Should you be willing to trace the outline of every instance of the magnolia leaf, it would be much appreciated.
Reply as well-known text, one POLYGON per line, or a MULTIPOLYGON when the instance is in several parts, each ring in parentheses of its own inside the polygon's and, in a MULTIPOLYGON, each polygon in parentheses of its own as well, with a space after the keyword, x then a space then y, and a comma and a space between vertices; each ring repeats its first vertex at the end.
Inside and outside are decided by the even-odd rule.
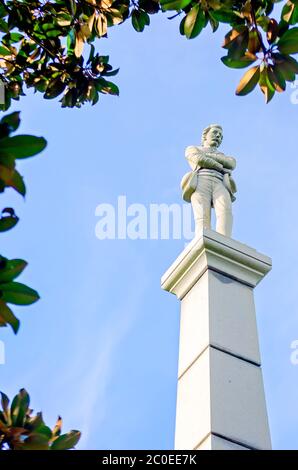
POLYGON ((271 55, 274 59, 274 64, 279 73, 281 73, 283 77, 286 81, 292 82, 295 80, 295 76, 298 72, 298 63, 294 58, 289 56, 276 53, 275 53, 271 55))
POLYGON ((256 55, 250 53, 246 53, 244 56, 238 59, 234 59, 229 56, 222 57, 221 60, 225 65, 231 68, 236 68, 236 69, 240 68, 244 68, 250 65, 256 61, 258 56, 254 56, 256 55))
POLYGON ((105 14, 100 13, 97 18, 95 22, 95 28, 99 37, 101 37, 107 34, 107 18, 105 14))
POLYGON ((25 158, 33 156, 41 152, 45 148, 47 144, 46 140, 42 137, 37 137, 29 135, 19 135, 12 137, 7 137, 0 140, 0 156, 12 156, 15 158, 25 158))
POLYGON ((84 48, 85 38, 81 31, 79 31, 75 33, 75 42, 74 53, 77 58, 81 57, 84 48))
POLYGON ((278 55, 281 61, 286 63, 288 67, 293 73, 298 74, 298 61, 292 57, 288 55, 278 55))
POLYGON ((10 403, 9 399, 5 393, 1 392, 0 391, 1 399, 1 404, 3 412, 5 416, 6 420, 8 420, 9 414, 9 403, 10 403))
POLYGON ((160 4, 162 9, 162 11, 173 10, 174 10, 178 11, 183 9, 188 6, 191 2, 193 0, 160 0, 160 4))
POLYGON ((269 43, 271 44, 277 39, 279 28, 278 29, 278 24, 276 20, 271 18, 269 23, 266 36, 269 43))
POLYGON ((249 29, 245 26, 238 26, 226 34, 223 45, 223 48, 228 49, 228 54, 232 59, 236 60, 240 58, 244 55, 247 50, 249 42, 249 29))
POLYGON ((74 52, 74 51, 76 40, 75 30, 73 29, 71 29, 68 34, 67 37, 67 53, 68 55, 72 55, 74 52))
POLYGON ((2 215, 0 219, 0 232, 3 232, 9 230, 15 226, 18 223, 19 219, 12 208, 6 208, 2 210, 2 215))
POLYGON ((282 74, 282 73, 279 72, 277 64, 276 66, 269 66, 268 69, 268 78, 271 83, 276 91, 279 92, 283 92, 286 88, 286 82, 282 74))
POLYGON ((57 77, 56 79, 50 82, 46 89, 44 96, 45 99, 53 99, 60 95, 65 89, 66 88, 66 84, 62 81, 61 81, 60 77, 57 77))
MULTIPOLYGON (((10 186, 10 183, 12 179, 14 171, 14 169, 0 164, 0 179, 4 182, 6 186, 10 186)), ((10 164, 9 159, 13 157, 11 156, 10 156, 6 159, 8 160, 8 164, 10 164)), ((4 159, 0 157, 0 161, 4 159)))
POLYGON ((62 424, 62 419, 59 415, 58 418, 54 428, 53 429, 52 433, 53 437, 56 437, 60 435, 61 434, 62 424))
POLYGON ((110 8, 107 13, 107 16, 108 26, 116 25, 121 23, 122 21, 123 23, 123 17, 122 13, 118 10, 114 8, 110 8))
POLYGON ((189 39, 193 38, 199 35, 205 25, 205 14, 200 5, 201 4, 195 4, 187 15, 185 21, 184 26, 184 30, 185 36, 189 39))
POLYGON ((247 31, 247 27, 243 25, 239 25, 241 26, 237 26, 231 30, 225 35, 224 42, 222 46, 223 48, 228 49, 232 44, 238 37, 240 35, 247 31))
POLYGON ((212 16, 218 21, 223 23, 227 23, 232 24, 238 20, 239 20, 239 18, 235 13, 235 12, 231 10, 230 11, 220 10, 221 9, 212 11, 212 16))
POLYGON ((23 34, 15 32, 13 33, 9 33, 9 42, 11 43, 15 43, 19 42, 24 38, 23 34))
POLYGON ((186 19, 186 16, 184 16, 181 21, 179 26, 179 30, 180 34, 184 36, 185 34, 184 27, 186 19))
POLYGON ((76 430, 72 430, 66 434, 61 435, 56 439, 55 440, 51 446, 51 450, 67 450, 72 448, 76 445, 79 440, 81 436, 80 432, 76 430))
POLYGON ((39 434, 46 436, 48 441, 52 438, 52 431, 49 427, 44 424, 44 422, 41 422, 39 425, 35 426, 34 431, 34 433, 39 434))
POLYGON ((9 128, 10 132, 12 131, 16 131, 18 128, 20 124, 20 112, 14 112, 5 116, 1 119, 0 124, 6 124, 9 128))
POLYGON ((23 427, 25 418, 29 407, 30 402, 30 398, 29 395, 25 389, 21 389, 18 394, 14 398, 11 405, 11 413, 12 425, 18 427, 23 427))
POLYGON ((3 283, 10 282, 19 276, 27 266, 27 262, 21 259, 14 259, 10 260, 1 257, 0 260, 0 283, 3 283))
POLYGON ((158 12, 160 8, 159 5, 159 0, 139 0, 138 3, 140 8, 144 10, 148 13, 150 14, 154 14, 158 12))
POLYGON ((20 194, 23 196, 25 196, 26 192, 26 187, 23 178, 16 169, 14 171, 10 180, 10 184, 9 185, 13 188, 20 194))
POLYGON ((48 450, 49 448, 49 440, 47 436, 43 434, 36 434, 32 433, 29 437, 26 438, 20 448, 22 450, 48 450))
POLYGON ((137 32, 141 32, 144 30, 145 26, 150 24, 150 18, 148 14, 145 11, 137 9, 132 10, 132 17, 131 15, 132 20, 132 24, 134 28, 137 32))
POLYGON ((0 299, 0 318, 4 325, 9 324, 12 328, 15 334, 18 332, 20 324, 19 320, 17 319, 12 311, 2 299, 0 299))
POLYGON ((117 86, 113 83, 105 80, 106 79, 100 78, 95 82, 96 86, 96 89, 100 92, 105 94, 109 94, 118 96, 119 94, 119 90, 117 86))
POLYGON ((252 29, 254 30, 249 31, 249 36, 248 45, 247 47, 249 52, 253 54, 258 53, 261 49, 261 45, 258 32, 257 29, 252 29))
POLYGON ((291 18, 292 18, 295 7, 294 3, 290 1, 288 1, 284 6, 282 10, 281 17, 284 21, 288 23, 291 22, 291 18))
POLYGON ((21 283, 15 282, 7 282, 9 283, 4 283, 0 285, 0 290, 2 293, 1 297, 3 301, 17 305, 29 305, 35 302, 40 298, 37 292, 31 288, 21 283))
POLYGON ((286 31, 282 36, 279 41, 277 45, 279 50, 282 54, 291 54, 298 53, 298 27, 294 27, 286 31))
MULTIPOLYGON (((112 5, 114 0, 101 0, 100 5, 102 9, 109 9, 112 5)), ((92 0, 93 4, 96 4, 96 0, 92 0)))
POLYGON ((254 66, 246 72, 240 81, 238 85, 236 90, 236 94, 239 96, 243 96, 248 94, 254 89, 258 82, 260 77, 260 67, 258 66, 254 66))
POLYGON ((270 80, 268 76, 268 68, 264 67, 260 72, 259 84, 260 88, 263 93, 265 97, 265 102, 268 103, 273 97, 275 93, 275 89, 270 80))

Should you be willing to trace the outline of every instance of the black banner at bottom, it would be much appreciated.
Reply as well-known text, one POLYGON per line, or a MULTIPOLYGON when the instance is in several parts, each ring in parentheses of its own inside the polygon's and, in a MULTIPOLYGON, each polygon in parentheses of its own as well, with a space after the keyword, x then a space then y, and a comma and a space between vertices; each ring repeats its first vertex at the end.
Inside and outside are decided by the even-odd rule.
POLYGON ((11 463, 21 463, 22 465, 58 463, 62 465, 68 465, 72 467, 80 466, 87 466, 93 468, 100 466, 104 466, 119 465, 125 468, 134 468, 145 465, 149 466, 179 465, 177 466, 189 465, 194 468, 196 466, 204 468, 211 463, 222 465, 226 462, 230 465, 248 464, 261 463, 271 463, 285 465, 287 461, 296 463, 297 457, 297 451, 186 451, 137 451, 119 450, 103 451, 99 450, 87 451, 0 451, 0 464, 11 463))

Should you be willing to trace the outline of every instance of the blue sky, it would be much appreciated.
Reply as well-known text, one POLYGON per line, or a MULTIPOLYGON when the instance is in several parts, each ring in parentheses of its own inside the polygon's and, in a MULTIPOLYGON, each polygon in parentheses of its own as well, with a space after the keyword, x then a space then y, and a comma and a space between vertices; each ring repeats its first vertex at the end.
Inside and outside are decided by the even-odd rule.
POLYGON ((184 247, 184 240, 98 240, 95 235, 95 209, 101 202, 116 204, 118 195, 126 195, 128 203, 182 203, 179 188, 180 179, 187 170, 183 149, 188 145, 199 143, 202 129, 211 122, 220 122, 224 128, 223 151, 236 157, 238 165, 235 174, 239 195, 234 206, 234 238, 273 257, 273 270, 255 291, 264 380, 273 445, 275 449, 298 448, 297 426, 298 420, 297 392, 298 368, 290 362, 290 343, 298 338, 297 315, 298 248, 297 239, 297 107, 291 103, 291 88, 266 106, 259 90, 245 98, 235 97, 234 91, 242 72, 227 69, 219 60, 224 51, 220 47, 224 32, 220 31, 213 35, 206 29, 197 40, 188 41, 178 34, 178 20, 169 21, 163 15, 152 18, 152 26, 142 34, 136 33, 128 23, 111 29, 109 39, 101 39, 97 46, 104 53, 110 53, 110 62, 121 70, 115 81, 120 87, 120 98, 104 96, 95 107, 86 106, 78 111, 61 109, 57 101, 48 101, 30 93, 11 109, 22 111, 22 132, 46 136, 49 146, 40 156, 21 162, 19 167, 26 180, 28 191, 25 202, 10 190, 2 197, 2 206, 13 206, 22 219, 16 228, 3 236, 2 252, 5 256, 25 258, 30 264, 19 280, 39 290, 42 299, 31 307, 15 307, 22 324, 17 338, 10 329, 1 329, 1 335, 6 347, 6 364, 0 366, 2 390, 11 396, 22 386, 29 390, 35 411, 42 410, 48 423, 53 425, 58 413, 64 417, 64 429, 80 429, 83 433, 79 449, 173 449, 179 328, 179 301, 160 289, 160 277, 184 247))

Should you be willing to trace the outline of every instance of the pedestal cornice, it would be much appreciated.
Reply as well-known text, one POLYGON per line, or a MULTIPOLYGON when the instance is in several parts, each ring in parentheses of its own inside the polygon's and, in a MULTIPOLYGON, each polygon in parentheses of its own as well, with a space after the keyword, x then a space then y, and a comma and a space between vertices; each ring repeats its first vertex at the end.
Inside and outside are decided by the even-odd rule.
POLYGON ((213 270, 247 285, 254 288, 261 280, 272 268, 272 262, 269 257, 244 244, 232 239, 226 237, 212 230, 205 229, 202 234, 194 238, 187 246, 161 278, 161 287, 165 290, 174 294, 181 300, 198 280, 205 273, 207 269, 213 270))

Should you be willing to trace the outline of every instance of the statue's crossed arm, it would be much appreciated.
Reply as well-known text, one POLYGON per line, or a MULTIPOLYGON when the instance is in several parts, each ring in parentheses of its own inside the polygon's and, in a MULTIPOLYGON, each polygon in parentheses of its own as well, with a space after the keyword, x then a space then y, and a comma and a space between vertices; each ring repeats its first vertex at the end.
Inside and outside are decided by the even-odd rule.
POLYGON ((216 152, 218 153, 214 153, 213 158, 218 162, 222 164, 222 165, 225 169, 234 170, 236 166, 236 162, 235 158, 231 157, 232 156, 227 156, 220 152, 216 152))
POLYGON ((185 151, 185 155, 193 171, 194 170, 200 167, 203 168, 214 169, 220 171, 225 169, 232 170, 236 167, 236 160, 232 157, 226 156, 220 152, 213 152, 208 149, 204 150, 197 146, 188 146, 185 151))
POLYGON ((186 158, 189 163, 193 171, 200 167, 203 168, 215 169, 222 172, 223 166, 220 162, 216 160, 198 147, 194 146, 190 146, 186 148, 185 154, 186 158))

